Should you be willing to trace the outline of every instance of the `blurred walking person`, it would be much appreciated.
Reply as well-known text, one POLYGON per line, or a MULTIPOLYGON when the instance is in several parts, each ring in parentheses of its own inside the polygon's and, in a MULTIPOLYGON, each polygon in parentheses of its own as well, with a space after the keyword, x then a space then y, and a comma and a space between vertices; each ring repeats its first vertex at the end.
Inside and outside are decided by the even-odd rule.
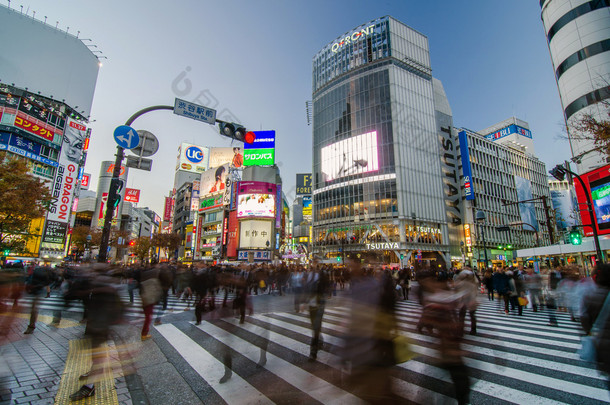
POLYGON ((310 346, 310 352, 309 361, 315 361, 317 358, 317 352, 322 344, 321 335, 322 321, 325 309, 326 297, 328 294, 330 285, 328 276, 325 270, 319 269, 320 270, 309 272, 306 286, 309 297, 308 303, 310 319, 312 330, 312 338, 310 346))
POLYGON ((477 296, 478 298, 478 284, 473 272, 468 269, 460 272, 456 278, 455 287, 458 292, 462 297, 459 315, 460 331, 464 333, 466 311, 469 314, 471 326, 470 327, 470 335, 476 335, 477 331, 477 327, 476 310, 478 306, 477 296))
POLYGON ((24 334, 32 334, 36 327, 36 323, 38 316, 38 307, 41 296, 43 294, 49 295, 50 291, 50 285, 52 280, 51 273, 51 268, 47 266, 35 266, 26 279, 25 286, 26 291, 33 296, 32 306, 31 308, 29 324, 24 334))
POLYGON ((149 340, 152 336, 150 333, 150 327, 153 316, 154 307, 160 300, 162 296, 162 288, 158 277, 159 273, 159 269, 157 267, 144 270, 141 275, 140 290, 140 295, 145 317, 143 327, 141 333, 141 341, 149 340))

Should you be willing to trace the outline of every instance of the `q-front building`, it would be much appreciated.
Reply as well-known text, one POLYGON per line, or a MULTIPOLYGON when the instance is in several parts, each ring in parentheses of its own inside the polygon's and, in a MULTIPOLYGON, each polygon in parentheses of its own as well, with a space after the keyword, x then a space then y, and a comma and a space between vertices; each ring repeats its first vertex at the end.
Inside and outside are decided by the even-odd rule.
MULTIPOLYGON (((450 252, 450 224, 458 224, 462 220, 449 214, 453 207, 446 205, 442 163, 443 138, 435 110, 435 96, 427 37, 388 15, 366 23, 347 32, 324 46, 313 58, 313 255, 329 262, 341 262, 348 258, 373 261, 386 264, 407 263, 417 260, 428 261, 431 265, 448 264, 454 253, 450 252)), ((459 201, 459 186, 456 179, 455 186, 459 201)))

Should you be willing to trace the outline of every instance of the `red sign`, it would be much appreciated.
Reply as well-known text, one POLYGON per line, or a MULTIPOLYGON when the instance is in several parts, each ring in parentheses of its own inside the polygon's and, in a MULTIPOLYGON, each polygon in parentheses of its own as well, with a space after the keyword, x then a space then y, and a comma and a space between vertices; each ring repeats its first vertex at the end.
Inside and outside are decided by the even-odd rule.
POLYGON ((139 201, 140 190, 136 189, 126 188, 126 191, 124 200, 129 202, 138 203, 139 201))
MULTIPOLYGON (((580 176, 587 188, 584 192, 579 180, 574 179, 574 185, 578 202, 581 219, 585 236, 592 236, 593 232, 590 214, 587 209, 587 200, 585 192, 592 198, 593 208, 593 217, 596 224, 598 235, 610 234, 610 226, 607 220, 596 215, 595 209, 596 207, 603 212, 603 200, 593 198, 591 194, 592 189, 596 191, 600 188, 606 187, 610 182, 610 164, 603 167, 581 175, 580 176)), ((598 196, 597 191, 593 195, 598 196)))
POLYGON ((46 124, 37 123, 38 120, 32 118, 18 111, 14 124, 15 126, 24 130, 28 132, 43 138, 49 141, 53 141, 54 137, 54 133, 52 130, 48 129, 46 124))
POLYGON ((86 138, 85 141, 83 149, 83 153, 84 152, 88 151, 89 146, 90 138, 86 138))
POLYGON ((173 203, 173 199, 170 197, 165 197, 164 213, 163 220, 166 221, 170 221, 171 217, 173 203))
POLYGON ((227 241, 227 257, 234 258, 238 256, 237 250, 239 239, 237 211, 230 211, 229 214, 228 226, 227 241))
POLYGON ((90 181, 90 174, 83 174, 83 176, 81 180, 81 185, 84 189, 85 188, 89 187, 90 181))
MULTIPOLYGON (((113 174, 115 166, 115 164, 111 164, 108 168, 106 173, 113 174)), ((120 169, 120 176, 124 175, 125 171, 126 170, 124 166, 121 166, 120 169)))

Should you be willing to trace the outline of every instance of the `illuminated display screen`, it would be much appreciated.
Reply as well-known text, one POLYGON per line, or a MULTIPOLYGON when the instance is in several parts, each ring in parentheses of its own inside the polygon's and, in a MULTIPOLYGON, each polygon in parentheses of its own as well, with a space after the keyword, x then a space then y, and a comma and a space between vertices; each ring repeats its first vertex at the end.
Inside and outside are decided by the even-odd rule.
POLYGON ((247 194, 240 194, 238 198, 238 206, 237 208, 238 218, 252 217, 265 218, 275 218, 275 194, 269 194, 249 193, 247 194))
POLYGON ((326 182, 352 175, 377 171, 379 168, 379 164, 377 142, 377 132, 373 131, 368 133, 343 140, 332 144, 321 149, 321 166, 322 176, 326 182))
POLYGON ((591 182, 590 184, 591 190, 591 194, 599 229, 610 229, 610 177, 605 177, 605 178, 591 182))

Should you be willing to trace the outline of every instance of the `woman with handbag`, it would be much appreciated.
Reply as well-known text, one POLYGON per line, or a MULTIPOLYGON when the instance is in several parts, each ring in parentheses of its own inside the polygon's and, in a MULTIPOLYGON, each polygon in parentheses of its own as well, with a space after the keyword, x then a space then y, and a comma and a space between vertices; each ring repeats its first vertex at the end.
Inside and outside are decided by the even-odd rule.
MULTIPOLYGON (((592 360, 597 362, 597 369, 610 375, 610 269, 610 265, 607 264, 597 265, 593 275, 597 288, 589 292, 583 299, 583 311, 580 318, 582 326, 587 336, 583 338, 583 349, 587 339, 591 344, 589 349, 593 349, 594 353, 592 360)), ((608 388, 610 391, 610 378, 608 381, 608 388)), ((581 358, 586 354, 581 352, 581 358)))

